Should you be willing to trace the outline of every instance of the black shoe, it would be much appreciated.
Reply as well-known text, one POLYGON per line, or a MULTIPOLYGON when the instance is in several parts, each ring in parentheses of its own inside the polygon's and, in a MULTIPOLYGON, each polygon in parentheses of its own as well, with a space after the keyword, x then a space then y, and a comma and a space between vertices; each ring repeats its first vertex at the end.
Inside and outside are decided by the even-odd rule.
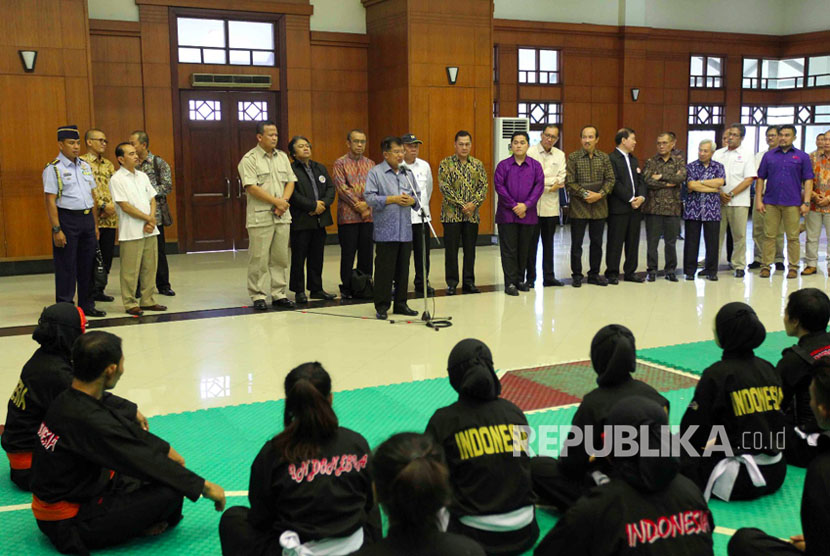
POLYGON ((93 300, 97 302, 112 302, 116 299, 114 297, 103 293, 99 293, 99 294, 94 295, 93 300))
MULTIPOLYGON (((422 284, 415 284, 415 294, 422 298, 424 292, 422 284)), ((427 296, 430 297, 434 296, 435 292, 434 287, 427 285, 427 296)))
POLYGON ((631 274, 633 275, 625 275, 623 279, 623 281, 627 282, 642 283, 646 280, 644 278, 631 274))
POLYGON ((317 299, 330 301, 336 299, 336 295, 330 293, 323 290, 311 292, 309 297, 312 299, 317 299))
POLYGON ((481 291, 478 287, 473 284, 471 285, 463 285, 462 287, 462 291, 467 294, 476 294, 481 293, 481 291))
POLYGON ((107 313, 94 307, 91 308, 84 311, 85 316, 90 317, 105 317, 107 313))
POLYGON ((267 306, 265 300, 259 299, 254 301, 253 308, 258 311, 265 311, 267 310, 267 306))
POLYGON ((308 298, 304 292, 300 292, 295 294, 295 303, 301 304, 305 304, 308 303, 308 298))
POLYGON ((747 268, 753 270, 761 268, 762 264, 762 263, 758 261, 753 261, 755 262, 750 263, 747 268))
POLYGON ((347 288, 343 287, 343 285, 340 285, 339 287, 341 294, 341 299, 353 299, 353 293, 347 288))
POLYGON ((536 280, 535 276, 533 279, 528 279, 523 282, 528 286, 529 289, 533 289, 535 285, 536 280))
POLYGON ((272 300, 272 307, 277 308, 292 309, 296 307, 296 304, 288 298, 282 298, 280 299, 272 300))
POLYGON ((519 291, 525 292, 529 291, 530 287, 527 282, 521 282, 516 286, 519 291))
POLYGON ((678 282, 678 280, 675 273, 673 272, 667 272, 666 275, 666 279, 671 282, 678 282))
POLYGON ((693 274, 688 274, 688 272, 685 276, 685 279, 688 281, 692 281, 695 279, 695 275, 693 274))
POLYGON ((775 263, 775 269, 781 271, 783 271, 787 269, 785 263, 781 262, 777 263, 775 263))
POLYGON ((554 278, 543 281, 543 287, 560 286, 564 286, 564 283, 555 278, 554 278))
POLYGON ((410 308, 408 305, 401 305, 403 306, 398 306, 394 308, 393 313, 395 314, 409 316, 418 316, 419 312, 410 308))
POLYGON ((607 278, 607 284, 612 285, 618 285, 619 283, 619 278, 616 276, 612 276, 607 278))
POLYGON ((719 279, 716 273, 712 273, 705 276, 706 278, 707 279, 711 281, 718 281, 719 279))
POLYGON ((741 269, 737 269, 734 274, 736 278, 743 278, 745 275, 745 271, 741 269))
POLYGON ((519 294, 518 289, 515 285, 511 284, 507 286, 506 286, 504 292, 505 290, 505 294, 512 296, 518 296, 519 294))
POLYGON ((578 288, 582 286, 583 278, 582 276, 574 276, 572 282, 572 286, 576 288, 578 288))
POLYGON ((175 296, 176 294, 170 287, 163 289, 159 289, 158 293, 161 295, 168 296, 175 296))
POLYGON ((646 275, 646 281, 650 282, 654 282, 656 279, 656 272, 652 271, 648 271, 646 275))
POLYGON ((376 314, 376 319, 379 320, 387 320, 388 314, 387 316, 387 311, 377 311, 376 314))
POLYGON ((446 295, 448 296, 452 296, 456 295, 456 286, 448 286, 446 290, 446 295))
POLYGON ((603 287, 608 285, 608 281, 605 277, 597 275, 589 275, 587 279, 587 283, 599 286, 603 286, 603 287))

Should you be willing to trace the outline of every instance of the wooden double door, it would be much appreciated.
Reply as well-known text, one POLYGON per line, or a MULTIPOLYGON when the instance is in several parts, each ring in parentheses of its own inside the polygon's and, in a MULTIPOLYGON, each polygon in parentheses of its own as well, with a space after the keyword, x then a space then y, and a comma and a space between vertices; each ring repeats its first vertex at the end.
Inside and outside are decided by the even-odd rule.
POLYGON ((244 249, 248 248, 248 238, 245 226, 246 199, 237 168, 242 156, 256 145, 256 126, 258 122, 268 120, 279 122, 276 92, 211 91, 181 90, 182 153, 187 241, 187 251, 202 251, 244 249))

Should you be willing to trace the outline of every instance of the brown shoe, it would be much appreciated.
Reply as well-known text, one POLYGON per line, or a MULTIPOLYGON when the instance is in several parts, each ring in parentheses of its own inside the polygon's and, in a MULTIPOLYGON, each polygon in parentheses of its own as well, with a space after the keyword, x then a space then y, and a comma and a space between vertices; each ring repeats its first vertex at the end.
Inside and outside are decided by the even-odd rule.
POLYGON ((805 267, 801 273, 803 276, 815 274, 817 273, 817 267, 811 266, 807 266, 809 267, 805 267))
POLYGON ((787 274, 786 277, 786 278, 791 279, 797 278, 798 274, 797 270, 793 269, 790 269, 787 274))
POLYGON ((131 308, 126 310, 126 313, 133 316, 139 316, 143 315, 143 311, 138 307, 133 307, 131 308))
POLYGON ((166 311, 167 307, 162 305, 156 304, 155 305, 149 306, 141 307, 142 310, 147 311, 166 311))
POLYGON ((769 267, 765 267, 761 269, 759 276, 762 278, 769 278, 771 274, 769 267))

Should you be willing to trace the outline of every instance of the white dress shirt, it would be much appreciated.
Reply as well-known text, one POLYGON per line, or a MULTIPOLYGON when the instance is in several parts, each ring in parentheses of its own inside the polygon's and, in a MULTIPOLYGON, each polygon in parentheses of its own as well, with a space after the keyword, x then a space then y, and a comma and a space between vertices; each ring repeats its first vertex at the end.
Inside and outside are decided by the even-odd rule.
MULTIPOLYGON (((629 154, 623 151, 617 147, 617 151, 621 153, 626 163, 631 182, 632 188, 632 195, 629 200, 629 203, 635 200, 637 196, 636 193, 636 184, 635 180, 633 176, 633 172, 631 167, 629 154)), ((639 167, 638 172, 639 174, 639 167)))
MULTIPOLYGON (((725 177, 725 184, 722 191, 728 194, 743 181, 747 178, 757 176, 755 158, 751 152, 741 147, 734 149, 724 147, 715 151, 711 159, 724 165, 725 177)), ((738 207, 750 207, 750 187, 748 187, 734 196, 727 206, 738 207)))
POLYGON ((528 149, 527 155, 538 161, 542 166, 544 174, 544 183, 545 189, 537 204, 537 213, 539 217, 554 217, 559 215, 559 190, 549 191, 550 187, 557 183, 564 184, 566 173, 565 153, 554 146, 547 152, 540 143, 528 149))
POLYGON ((118 236, 119 242, 141 239, 158 235, 159 231, 157 227, 150 233, 143 232, 145 221, 134 217, 123 211, 118 202, 126 202, 142 213, 150 214, 152 200, 156 196, 156 192, 146 174, 137 170, 131 172, 122 167, 110 178, 110 186, 112 197, 115 203, 118 216, 118 236))
MULTIPOLYGON (((408 174, 409 179, 414 174, 418 190, 418 199, 425 212, 427 222, 431 221, 429 204, 433 190, 433 177, 430 165, 425 161, 417 157, 412 164, 407 164, 413 174, 408 174)), ((422 220, 419 211, 412 210, 411 213, 411 220, 413 224, 421 224, 422 220)))

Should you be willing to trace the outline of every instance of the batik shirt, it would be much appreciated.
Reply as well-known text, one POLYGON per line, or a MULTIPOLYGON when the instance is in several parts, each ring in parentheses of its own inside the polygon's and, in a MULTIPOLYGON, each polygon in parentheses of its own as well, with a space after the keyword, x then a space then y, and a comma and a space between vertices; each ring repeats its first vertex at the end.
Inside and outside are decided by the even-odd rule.
MULTIPOLYGON (((683 215, 684 220, 692 220, 708 222, 721 220, 721 201, 719 192, 706 193, 688 190, 684 206, 683 215)), ((710 159, 708 167, 697 160, 687 164, 687 181, 699 181, 717 179, 725 179, 725 170, 722 164, 710 159)))

